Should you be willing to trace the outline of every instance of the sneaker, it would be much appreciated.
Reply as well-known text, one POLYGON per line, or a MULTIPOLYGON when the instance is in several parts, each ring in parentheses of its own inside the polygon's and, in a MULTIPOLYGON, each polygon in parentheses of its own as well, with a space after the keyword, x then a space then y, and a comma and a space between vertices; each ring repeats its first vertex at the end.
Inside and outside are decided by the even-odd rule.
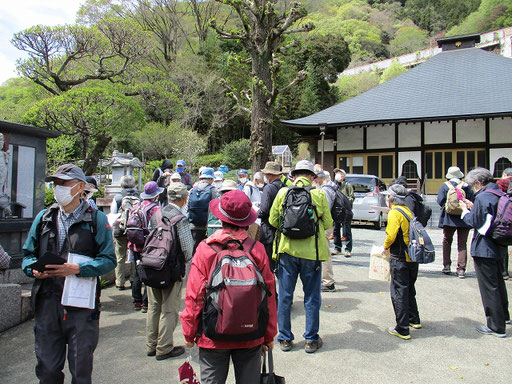
POLYGON ((347 258, 351 257, 351 252, 350 251, 346 251, 345 253, 345 257, 347 258))
POLYGON ((334 255, 338 255, 342 253, 342 251, 340 250, 336 250, 336 249, 332 251, 331 254, 334 255))
POLYGON ((334 238, 334 234, 332 234, 329 236, 329 240, 333 240, 334 238))
POLYGON ((142 305, 141 312, 143 313, 147 313, 148 311, 148 306, 146 306, 142 305))
POLYGON ((457 270, 456 275, 457 273, 457 277, 461 278, 459 279, 463 279, 467 276, 465 276, 465 271, 463 270, 457 270))
POLYGON ((158 355, 156 355, 156 360, 160 361, 163 360, 170 358, 176 357, 181 355, 184 354, 185 350, 186 349, 182 346, 176 346, 178 347, 174 347, 171 351, 166 354, 158 355))
POLYGON ((283 352, 287 352, 291 350, 293 345, 293 342, 288 340, 282 340, 278 343, 280 343, 280 347, 283 352))
POLYGON ((398 332, 394 327, 390 327, 388 330, 388 333, 392 335, 396 336, 404 340, 408 340, 412 337, 409 335, 403 335, 398 332))
POLYGON ((445 266, 447 267, 443 267, 442 272, 444 274, 449 275, 451 274, 451 270, 450 266, 445 266))
POLYGON ((135 311, 140 311, 142 308, 142 303, 137 302, 135 303, 134 303, 133 307, 135 311))
POLYGON ((421 329, 422 327, 421 323, 409 323, 409 326, 415 329, 421 329))
POLYGON ((322 285, 321 290, 323 292, 333 292, 335 291, 335 287, 334 283, 330 285, 322 285))
POLYGON ((320 338, 316 341, 306 341, 305 346, 305 352, 308 353, 315 353, 318 349, 322 347, 323 343, 322 339, 319 337, 320 338))
POLYGON ((151 357, 156 356, 156 350, 150 350, 152 351, 147 351, 147 356, 151 357))
POLYGON ((495 332, 489 328, 485 325, 480 325, 476 327, 477 332, 484 334, 491 335, 492 335, 499 338, 505 338, 507 334, 503 333, 499 333, 495 332))
POLYGON ((503 279, 505 280, 509 280, 510 277, 509 274, 505 274, 504 276, 503 274, 503 279))

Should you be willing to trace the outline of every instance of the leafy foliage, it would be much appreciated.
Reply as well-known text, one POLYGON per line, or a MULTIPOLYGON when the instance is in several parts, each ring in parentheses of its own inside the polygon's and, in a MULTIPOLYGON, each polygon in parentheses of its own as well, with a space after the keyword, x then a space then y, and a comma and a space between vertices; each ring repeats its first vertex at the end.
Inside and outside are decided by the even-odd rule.
POLYGON ((242 140, 235 141, 228 144, 224 147, 223 152, 224 159, 223 160, 230 169, 249 168, 250 162, 250 151, 251 147, 249 139, 240 139, 242 140))
POLYGON ((383 72, 381 77, 380 84, 392 79, 407 71, 401 64, 395 61, 393 61, 391 65, 386 69, 383 72))
POLYGON ((423 49, 428 45, 428 39, 427 32, 410 26, 406 26, 399 29, 396 33, 394 39, 390 41, 391 51, 393 56, 397 56, 412 52, 423 49))

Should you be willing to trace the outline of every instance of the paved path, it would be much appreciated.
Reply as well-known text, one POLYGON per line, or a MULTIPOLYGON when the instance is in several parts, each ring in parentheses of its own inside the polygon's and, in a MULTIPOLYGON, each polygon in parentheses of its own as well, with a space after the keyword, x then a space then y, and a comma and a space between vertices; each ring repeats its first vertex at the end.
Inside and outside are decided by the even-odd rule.
MULTIPOLYGON (((438 248, 438 262, 421 268, 417 285, 419 309, 424 329, 411 331, 412 340, 404 341, 387 334, 387 327, 394 325, 394 317, 387 283, 368 280, 368 253, 372 243, 382 244, 385 232, 360 227, 354 229, 355 245, 352 258, 335 257, 336 292, 323 294, 320 332, 325 346, 315 354, 307 355, 303 349, 304 310, 301 301, 303 297, 300 282, 297 287, 292 313, 292 325, 296 338, 296 347, 291 352, 285 353, 275 348, 276 372, 286 377, 287 383, 429 383, 509 383, 512 376, 512 329, 506 329, 510 338, 502 339, 478 334, 474 327, 485 320, 471 261, 468 276, 465 280, 440 274, 442 249, 438 248)), ((145 356, 144 314, 132 311, 130 294, 110 288, 104 290, 100 342, 95 354, 94 382, 102 384, 151 383, 178 383, 177 368, 183 363, 184 358, 159 361, 145 356)), ((0 384, 35 384, 32 320, 0 334, 0 384)), ((441 231, 430 230, 436 244, 441 244, 441 231)), ((175 333, 176 343, 184 343, 179 326, 175 333)), ((512 283, 507 281, 507 287, 512 291, 512 283)), ((66 384, 71 381, 66 370, 66 384)), ((228 383, 235 383, 231 374, 228 383)), ((198 363, 192 365, 198 370, 198 363)))

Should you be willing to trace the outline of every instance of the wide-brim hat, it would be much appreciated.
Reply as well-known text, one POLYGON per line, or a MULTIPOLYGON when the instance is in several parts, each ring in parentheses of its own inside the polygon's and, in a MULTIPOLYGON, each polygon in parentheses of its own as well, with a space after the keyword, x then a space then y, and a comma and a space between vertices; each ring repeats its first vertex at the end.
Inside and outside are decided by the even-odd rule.
POLYGON ((338 173, 336 172, 341 172, 346 175, 346 171, 342 169, 338 168, 335 168, 333 171, 334 174, 338 173))
POLYGON ((296 165, 294 169, 290 172, 293 177, 298 172, 302 172, 306 171, 310 173, 316 177, 316 174, 314 170, 314 166, 312 162, 307 160, 300 160, 296 165))
POLYGON ((459 167, 455 166, 451 166, 453 167, 449 167, 447 172, 446 175, 446 179, 450 179, 455 178, 460 179, 464 177, 464 175, 461 171, 459 167))
POLYGON ((239 190, 234 190, 225 193, 220 199, 214 199, 210 201, 209 208, 212 214, 220 220, 239 227, 247 227, 255 222, 257 218, 257 212, 252 207, 252 203, 245 193, 239 190))
POLYGON ((235 181, 227 179, 223 181, 221 187, 219 188, 219 192, 226 192, 234 190, 239 190, 237 183, 235 181))
POLYGON ((270 161, 265 164, 265 169, 264 167, 261 171, 263 174, 280 175, 283 173, 281 169, 281 167, 279 163, 270 161))
POLYGON ((140 196, 143 199, 150 199, 155 197, 160 194, 164 191, 164 188, 159 187, 157 183, 154 181, 150 181, 144 185, 144 192, 141 193, 140 196))
POLYGON ((215 177, 213 168, 209 168, 207 167, 202 170, 200 174, 199 179, 206 179, 204 178, 214 179, 215 177))
POLYGON ((64 180, 71 180, 75 179, 87 183, 86 176, 81 168, 73 164, 65 164, 58 167, 54 174, 46 177, 45 180, 47 182, 51 182, 57 179, 64 180))

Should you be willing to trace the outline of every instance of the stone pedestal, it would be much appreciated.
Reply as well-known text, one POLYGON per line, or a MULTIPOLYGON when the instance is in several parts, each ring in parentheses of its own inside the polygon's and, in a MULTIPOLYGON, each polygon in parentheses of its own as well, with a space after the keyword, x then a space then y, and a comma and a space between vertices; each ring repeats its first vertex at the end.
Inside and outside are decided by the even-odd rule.
POLYGON ((22 289, 19 284, 0 284, 0 301, 2 304, 0 307, 0 332, 19 324, 21 321, 21 306, 22 296, 21 298, 22 289))

